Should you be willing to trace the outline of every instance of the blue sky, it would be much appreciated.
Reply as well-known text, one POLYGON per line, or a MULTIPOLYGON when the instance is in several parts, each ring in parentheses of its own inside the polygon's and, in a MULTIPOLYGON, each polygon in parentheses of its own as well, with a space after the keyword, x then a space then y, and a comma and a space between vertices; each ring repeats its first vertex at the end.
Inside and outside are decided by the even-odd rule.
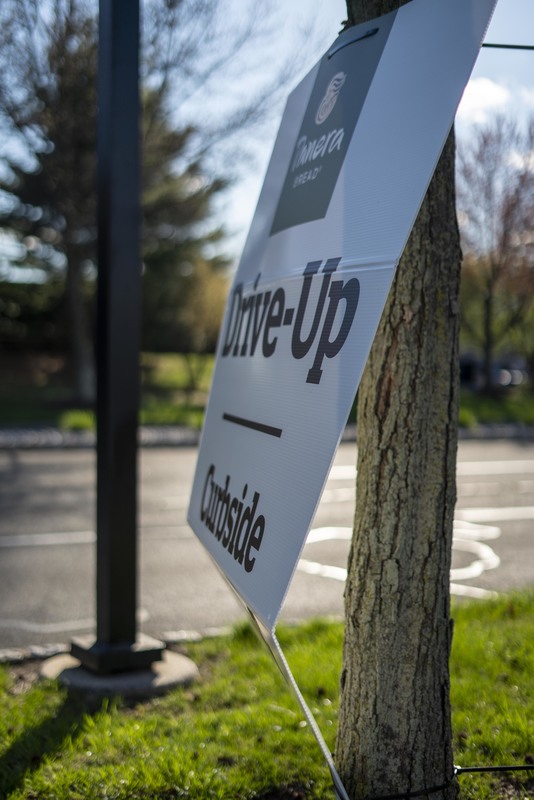
MULTIPOLYGON (((459 113, 460 125, 484 121, 487 115, 497 110, 520 114, 530 111, 534 114, 534 51, 513 51, 482 48, 459 113)), ((534 45, 534 0, 499 0, 485 40, 494 43, 534 45)), ((293 0, 288 9, 289 16, 288 25, 295 24, 301 15, 308 14, 316 19, 316 23, 324 32, 324 47, 337 35, 340 21, 346 17, 346 0, 293 0)))
MULTIPOLYGON (((482 48, 457 116, 457 133, 460 138, 468 136, 474 125, 487 122, 497 112, 520 118, 534 114, 534 51, 497 50, 482 48)), ((272 40, 267 51, 257 53, 257 60, 262 70, 273 75, 289 54, 294 53, 297 66, 294 81, 288 86, 288 90, 301 78, 336 37, 346 16, 346 0, 270 0, 266 7, 272 15, 279 35, 273 52, 272 40), (303 26, 313 23, 312 35, 302 35, 303 26)), ((254 211, 283 108, 280 102, 265 133, 257 144, 257 156, 250 169, 224 201, 220 213, 224 225, 235 234, 229 241, 229 252, 238 258, 254 211)), ((499 0, 493 19, 486 37, 486 42, 534 45, 534 0, 499 0)), ((238 14, 240 0, 234 0, 238 14)))
MULTIPOLYGON (((473 125, 485 123, 498 112, 521 118, 534 113, 534 51, 516 51, 482 48, 477 62, 461 103, 456 120, 457 133, 460 138, 468 135, 473 125)), ((313 19, 315 24, 314 44, 306 54, 304 72, 315 61, 335 38, 346 15, 346 0, 292 0, 284 5, 285 32, 297 29, 303 19, 313 19)), ((499 0, 485 40, 493 43, 534 45, 534 0, 499 0)), ((274 139, 277 125, 273 120, 272 140, 267 137, 259 152, 257 165, 234 191, 230 208, 231 226, 240 230, 232 245, 240 250, 253 213, 274 139)), ((287 32, 280 42, 281 52, 294 46, 294 40, 287 32)))
MULTIPOLYGON (((516 51, 482 48, 457 116, 458 135, 465 135, 467 125, 486 122, 493 114, 501 112, 521 118, 529 114, 534 114, 534 51, 516 51)), ((489 29, 485 41, 494 43, 534 45, 534 0, 499 0, 489 29)))

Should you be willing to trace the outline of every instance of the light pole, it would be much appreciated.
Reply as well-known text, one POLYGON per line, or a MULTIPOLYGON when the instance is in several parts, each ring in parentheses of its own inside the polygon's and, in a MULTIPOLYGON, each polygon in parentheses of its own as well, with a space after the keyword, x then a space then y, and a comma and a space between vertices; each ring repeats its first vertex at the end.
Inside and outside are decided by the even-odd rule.
POLYGON ((98 287, 97 310, 97 520, 96 641, 84 637, 72 641, 71 652, 85 667, 99 674, 147 668, 162 657, 164 644, 137 633, 137 442, 140 387, 139 367, 141 306, 140 205, 139 4, 138 0, 100 0, 99 16, 98 121, 98 287))

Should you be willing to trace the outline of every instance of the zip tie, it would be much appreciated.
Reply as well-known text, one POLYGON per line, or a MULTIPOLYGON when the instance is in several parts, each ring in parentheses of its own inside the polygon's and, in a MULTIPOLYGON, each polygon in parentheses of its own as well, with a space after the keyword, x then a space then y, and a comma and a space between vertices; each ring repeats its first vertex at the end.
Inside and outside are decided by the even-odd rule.
POLYGON ((379 31, 379 27, 369 29, 369 30, 362 34, 347 41, 338 44, 334 44, 331 50, 328 52, 327 57, 329 60, 335 54, 345 47, 357 42, 373 36, 379 31))
POLYGON ((482 47, 490 48, 494 48, 515 50, 519 50, 534 51, 534 45, 517 45, 509 44, 487 43, 483 43, 482 47))
POLYGON ((523 771, 530 771, 534 770, 534 765, 514 765, 502 766, 499 765, 495 766, 462 767, 455 766, 454 771, 454 775, 460 775, 463 773, 477 773, 500 772, 523 771))
POLYGON ((449 787, 455 777, 459 776, 464 773, 478 773, 501 772, 524 771, 534 771, 534 765, 513 765, 501 766, 496 766, 461 767, 457 766, 454 767, 453 777, 442 785, 430 787, 426 789, 409 792, 376 796, 366 796, 365 800, 410 800, 410 798, 417 798, 443 791, 449 787))

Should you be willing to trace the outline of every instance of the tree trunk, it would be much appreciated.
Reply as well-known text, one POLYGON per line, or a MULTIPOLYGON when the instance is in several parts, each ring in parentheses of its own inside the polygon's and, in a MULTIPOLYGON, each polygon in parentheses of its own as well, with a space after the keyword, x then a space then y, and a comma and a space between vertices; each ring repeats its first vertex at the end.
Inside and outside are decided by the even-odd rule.
MULTIPOLYGON (((456 497, 455 475, 458 407, 458 299, 461 256, 455 210, 454 177, 454 137, 451 133, 402 259, 381 322, 359 390, 358 421, 358 469, 356 517, 345 596, 346 615, 339 722, 336 757, 340 775, 352 799, 416 792, 445 785, 430 797, 451 799, 458 795, 453 776, 448 663, 451 640, 449 580, 454 506, 456 497)), ((402 5, 395 0, 365 3, 365 19, 402 5)), ((361 0, 354 1, 348 15, 353 23, 364 20, 361 0)))

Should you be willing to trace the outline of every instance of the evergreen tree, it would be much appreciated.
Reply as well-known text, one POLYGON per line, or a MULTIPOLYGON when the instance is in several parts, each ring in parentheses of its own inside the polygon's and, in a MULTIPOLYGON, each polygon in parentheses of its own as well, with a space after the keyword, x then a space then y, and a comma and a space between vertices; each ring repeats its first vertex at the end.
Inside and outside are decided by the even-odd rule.
MULTIPOLYGON (((55 2, 48 30, 39 32, 39 41, 34 47, 31 24, 23 10, 33 6, 15 1, 10 5, 18 12, 9 19, 24 46, 15 63, 16 88, 0 95, 3 127, 18 135, 19 147, 3 154, 8 168, 0 181, 0 188, 8 194, 0 215, 0 224, 17 235, 31 261, 55 274, 65 274, 64 323, 70 345, 74 395, 78 401, 91 402, 94 390, 90 300, 96 271, 96 114, 97 28, 92 7, 79 0, 55 2)), ((208 225, 214 195, 226 187, 222 179, 208 177, 202 166, 202 155, 191 158, 191 144, 197 133, 192 125, 181 129, 172 123, 169 111, 170 82, 153 83, 143 93, 143 190, 144 344, 159 349, 187 349, 187 326, 179 321, 183 279, 199 261, 215 270, 227 264, 221 256, 207 256, 206 247, 221 243, 223 231, 208 225)))
POLYGON ((0 182, 0 188, 8 193, 8 202, 0 216, 0 225, 16 233, 34 261, 51 272, 65 271, 64 315, 70 346, 76 398, 84 403, 92 400, 94 392, 93 368, 84 271, 95 264, 96 214, 95 159, 96 137, 96 67, 97 39, 95 22, 80 4, 72 3, 54 18, 45 47, 36 49, 27 27, 32 24, 19 9, 21 30, 18 37, 22 51, 14 68, 16 85, 10 95, 2 98, 3 123, 19 134, 16 152, 3 155, 9 166, 6 177, 0 182))
MULTIPOLYGON (((220 178, 211 179, 206 174, 199 159, 192 161, 181 160, 184 165, 182 171, 176 168, 177 158, 185 151, 195 131, 190 127, 180 131, 171 128, 158 92, 145 92, 143 122, 143 344, 147 350, 194 352, 214 346, 213 337, 201 344, 195 333, 204 320, 192 320, 190 315, 184 312, 189 305, 190 283, 198 280, 201 290, 204 283, 208 286, 211 272, 223 273, 228 263, 222 255, 207 256, 207 250, 218 252, 224 233, 221 227, 211 227, 206 224, 212 213, 212 203, 214 196, 225 188, 225 181, 220 178)), ((221 302, 215 304, 205 323, 219 325, 222 318, 221 302)), ((215 280, 223 298, 226 292, 225 282, 215 280)))

